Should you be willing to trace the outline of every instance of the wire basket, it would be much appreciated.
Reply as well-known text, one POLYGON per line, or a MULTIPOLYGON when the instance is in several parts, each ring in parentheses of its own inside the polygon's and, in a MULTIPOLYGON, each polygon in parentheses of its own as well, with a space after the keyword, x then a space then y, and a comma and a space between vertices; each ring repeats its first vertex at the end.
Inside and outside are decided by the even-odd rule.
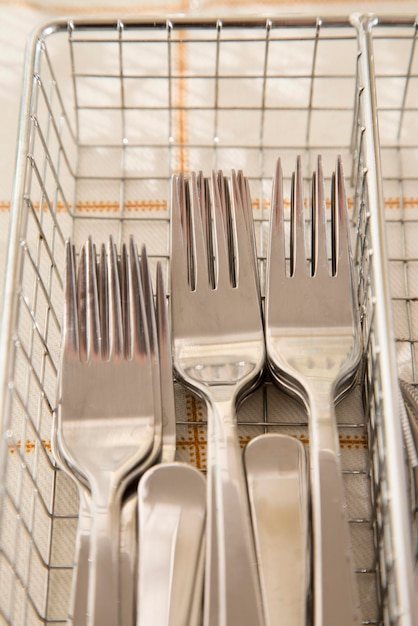
MULTIPOLYGON (((409 100, 409 91, 418 79, 414 73, 415 25, 413 19, 389 20, 312 17, 285 19, 195 20, 180 18, 133 21, 57 21, 42 28, 29 43, 13 204, 1 348, 2 416, 0 562, 0 621, 12 625, 60 624, 66 621, 78 511, 77 489, 57 467, 50 449, 51 426, 54 414, 63 294, 64 241, 69 235, 78 246, 92 233, 97 242, 111 235, 119 243, 133 233, 139 243, 146 243, 152 266, 161 259, 167 276, 169 239, 169 180, 174 171, 242 169, 250 180, 262 286, 272 178, 277 157, 282 157, 287 195, 297 153, 302 155, 305 175, 310 176, 318 153, 322 155, 328 193, 337 154, 341 154, 345 166, 358 278, 358 292, 366 359, 354 391, 337 406, 343 468, 363 623, 411 626, 416 623, 410 507, 398 409, 397 368, 388 275, 408 277, 418 266, 407 242, 418 213, 404 202, 418 182, 412 169, 405 170, 411 154, 418 159, 415 107, 409 100), (399 205, 389 212, 386 226, 376 114, 380 117, 385 194, 395 187, 399 205), (386 228, 401 228, 406 246, 400 255, 387 253, 386 228), (387 65, 388 38, 410 53, 392 54, 399 71, 387 65), (386 101, 385 83, 403 84, 396 102, 386 101), (384 95, 380 109, 376 103, 376 86, 384 95)), ((239 410, 241 444, 264 431, 288 433, 308 443, 306 416, 298 404, 267 382, 239 410)), ((205 470, 205 412, 199 401, 176 385, 177 417, 177 457, 205 470)), ((414 376, 417 332, 408 313, 409 328, 395 326, 399 350, 414 376)), ((412 291, 406 297, 395 292, 394 306, 408 311, 417 305, 412 291)))

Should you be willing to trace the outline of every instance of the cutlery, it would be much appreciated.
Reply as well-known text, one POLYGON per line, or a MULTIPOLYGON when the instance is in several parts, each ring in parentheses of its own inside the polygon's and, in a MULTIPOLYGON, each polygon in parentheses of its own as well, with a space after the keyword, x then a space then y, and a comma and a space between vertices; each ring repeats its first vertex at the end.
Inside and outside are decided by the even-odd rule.
MULTIPOLYGON (((62 456, 56 441, 57 433, 54 427, 53 450, 57 463, 72 479, 76 479, 79 488, 80 502, 72 586, 69 607, 69 619, 78 626, 83 626, 87 623, 88 579, 91 520, 91 496, 86 479, 70 466, 62 456)), ((121 622, 122 626, 129 626, 135 623, 135 590, 136 580, 137 505, 136 490, 128 489, 122 500, 120 538, 120 592, 121 622)), ((163 382, 167 385, 163 392, 161 380, 161 404, 159 395, 154 395, 154 443, 152 452, 139 467, 135 467, 126 482, 135 482, 148 466, 156 461, 161 449, 161 439, 156 433, 158 425, 164 418, 163 437, 167 444, 162 446, 162 456, 169 460, 174 459, 175 447, 175 419, 173 390, 171 384, 171 394, 167 379, 163 382)), ((146 281, 147 289, 143 289, 148 329, 153 336, 152 350, 156 351, 157 332, 162 336, 158 340, 158 355, 163 354, 166 348, 160 349, 161 342, 168 340, 168 329, 162 332, 162 324, 166 324, 167 313, 163 311, 162 302, 166 292, 161 292, 162 276, 161 268, 157 268, 157 307, 162 311, 156 324, 152 305, 153 299, 147 253, 144 245, 141 252, 141 275, 144 282, 146 281), (162 295, 158 294, 158 283, 160 291, 162 295)), ((160 371, 165 373, 171 352, 165 358, 164 368, 161 364, 164 359, 160 357, 160 367, 156 370, 154 361, 154 373, 153 386, 157 388, 159 394, 160 383, 158 379, 160 371)), ((129 244, 132 259, 138 259, 138 251, 132 237, 129 244)), ((122 277, 127 274, 120 269, 121 264, 126 265, 126 250, 124 246, 119 267, 122 277)), ((127 288, 121 280, 121 292, 127 288)), ((107 262, 102 253, 102 265, 107 262)))
POLYGON ((74 253, 70 242, 66 246, 66 285, 62 353, 56 431, 56 443, 68 465, 87 481, 91 492, 91 516, 88 623, 113 626, 119 623, 119 526, 122 495, 131 472, 149 456, 155 441, 153 388, 151 358, 138 261, 124 249, 125 261, 122 266, 122 284, 126 284, 124 301, 122 300, 116 249, 111 239, 106 251, 102 250, 98 276, 95 250, 91 238, 80 254, 77 290, 74 253))
POLYGON ((202 558, 204 542, 204 523, 206 511, 205 495, 206 483, 201 473, 190 465, 175 463, 176 439, 175 410, 171 345, 166 295, 161 264, 157 263, 156 310, 162 418, 163 429, 161 463, 147 471, 138 484, 139 559, 138 564, 137 625, 160 625, 199 626, 201 609, 204 562, 202 558))
POLYGON ((180 381, 205 400, 208 410, 206 573, 205 582, 204 626, 260 626, 264 624, 254 545, 241 451, 237 433, 236 405, 260 377, 263 370, 265 355, 257 272, 253 240, 249 230, 248 205, 234 171, 229 181, 221 172, 213 173, 210 183, 192 171, 190 179, 185 179, 182 174, 173 176, 171 198, 171 306, 174 367, 180 381))
POLYGON ((201 577, 200 556, 202 549, 206 508, 206 482, 201 472, 188 464, 174 462, 162 464, 149 469, 139 483, 138 491, 139 513, 139 536, 138 540, 139 570, 137 626, 199 626, 200 620, 193 614, 192 609, 196 594, 196 577, 201 577))
POLYGON ((331 187, 331 214, 330 263, 327 251, 327 229, 322 164, 320 156, 312 180, 312 235, 309 261, 305 239, 305 230, 301 160, 299 156, 292 181, 290 240, 290 261, 286 264, 286 251, 282 171, 279 159, 274 179, 267 262, 266 309, 265 333, 268 362, 273 376, 281 386, 299 396, 306 406, 309 416, 310 460, 313 548, 313 626, 353 626, 359 624, 358 602, 353 573, 352 554, 341 469, 339 444, 334 405, 335 397, 350 384, 357 371, 362 352, 361 347, 358 310, 354 297, 353 274, 342 164, 338 157, 331 187))
POLYGON ((275 433, 268 433, 256 437, 249 442, 245 449, 245 465, 253 527, 256 547, 266 626, 302 626, 308 624, 310 576, 309 508, 307 462, 303 444, 292 437, 275 433))

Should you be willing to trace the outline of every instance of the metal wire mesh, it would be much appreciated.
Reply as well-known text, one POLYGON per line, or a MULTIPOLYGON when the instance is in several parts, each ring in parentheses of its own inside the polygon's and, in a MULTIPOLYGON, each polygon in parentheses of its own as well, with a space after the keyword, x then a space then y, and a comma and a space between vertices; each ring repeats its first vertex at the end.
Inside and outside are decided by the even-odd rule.
MULTIPOLYGON (((358 31, 346 20, 309 18, 294 20, 239 20, 57 23, 47 27, 35 38, 29 59, 14 207, 15 239, 10 256, 14 287, 8 302, 7 357, 4 378, 3 494, 0 533, 0 618, 6 624, 59 624, 66 620, 77 519, 78 495, 72 482, 56 468, 50 445, 60 344, 64 242, 69 235, 78 246, 91 234, 100 241, 112 234, 118 243, 132 235, 146 243, 152 266, 160 259, 168 269, 169 178, 176 171, 242 168, 250 180, 262 286, 272 177, 277 156, 282 157, 288 206, 291 174, 297 154, 302 154, 306 177, 310 175, 318 152, 322 155, 328 193, 336 155, 341 154, 345 165, 359 281, 358 291, 367 359, 364 371, 352 393, 337 406, 343 468, 364 624, 413 624, 400 609, 399 595, 405 576, 401 563, 394 563, 393 522, 390 511, 385 432, 381 424, 387 412, 381 375, 381 343, 388 340, 376 333, 375 311, 386 304, 375 287, 370 230, 370 202, 364 94, 369 89, 360 64, 358 31)), ((267 382, 239 410, 241 444, 264 431, 286 432, 308 443, 306 416, 298 404, 267 382)), ((205 412, 199 401, 176 385, 178 457, 205 469, 205 412)), ((399 137, 412 110, 406 92, 417 79, 413 72, 415 32, 405 36, 394 33, 411 51, 401 77, 405 84, 397 135, 382 150, 399 159, 399 137)), ((393 169, 387 184, 397 186, 400 205, 391 214, 388 228, 403 228, 405 243, 417 216, 409 210, 406 229, 405 201, 414 175, 393 179, 393 169)), ((418 268, 417 261, 404 247, 402 260, 391 253, 391 273, 408 277, 418 268)), ((406 343, 415 369, 416 334, 411 321, 399 345, 406 343)), ((393 301, 411 310, 415 305, 411 290, 393 301)), ((378 115, 395 114, 391 103, 382 107, 378 115)), ((377 85, 386 79, 385 70, 378 70, 377 85)), ((404 149, 416 156, 410 143, 404 149)), ((402 480, 395 487, 407 491, 402 480)))

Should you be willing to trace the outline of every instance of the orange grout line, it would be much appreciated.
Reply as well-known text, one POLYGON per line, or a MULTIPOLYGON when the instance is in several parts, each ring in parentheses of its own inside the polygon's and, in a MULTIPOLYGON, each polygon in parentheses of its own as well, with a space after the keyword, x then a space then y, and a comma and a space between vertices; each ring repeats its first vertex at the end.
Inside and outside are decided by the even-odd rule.
MULTIPOLYGON (((168 203, 166 199, 162 198, 146 199, 127 200, 124 205, 125 211, 141 211, 145 212, 158 211, 167 211, 168 203)), ((86 200, 76 202, 76 210, 80 212, 86 211, 99 212, 118 212, 120 208, 120 203, 116 200, 86 200)), ((405 197, 402 199, 398 197, 387 197, 384 201, 384 205, 386 209, 411 209, 418 208, 418 197, 405 197)), ((255 197, 252 201, 253 210, 270 209, 270 199, 266 198, 260 199, 255 197)), ((6 200, 0 201, 0 212, 9 212, 11 207, 11 202, 6 200)), ((64 212, 67 206, 71 210, 72 204, 65 205, 63 202, 57 202, 54 209, 58 212, 64 212)), ((186 149, 182 148, 180 154, 180 163, 183 169, 187 159, 186 149)), ((347 201, 349 210, 354 207, 354 199, 348 196, 347 201)), ((179 136, 185 137, 186 132, 181 123, 179 126, 179 136)), ((285 208, 290 208, 290 198, 284 198, 284 204, 285 208)), ((33 206, 35 210, 39 210, 40 202, 34 202, 33 206)), ((326 205, 329 209, 331 203, 330 198, 326 198, 326 205)), ((43 208, 46 212, 48 209, 48 205, 44 203, 43 208)), ((306 207, 308 206, 308 201, 306 198, 304 202, 306 207)))
MULTIPOLYGON (((28 454, 34 451, 36 446, 35 440, 26 439, 24 442, 25 453, 28 454)), ((41 442, 42 444, 48 452, 51 452, 51 444, 50 440, 42 439, 41 442)), ((8 446, 10 454, 14 454, 16 450, 14 445, 10 444, 8 446)), ((16 442, 16 447, 21 449, 22 444, 22 440, 18 439, 16 442)))
MULTIPOLYGON (((198 421, 191 423, 188 429, 187 436, 180 436, 177 441, 177 448, 188 452, 190 462, 200 469, 206 469, 207 432, 198 421)), ((368 439, 367 435, 339 435, 339 445, 340 449, 357 450, 368 450, 368 439)), ((251 435, 239 434, 239 444, 242 449, 254 437, 251 435)), ((291 435, 305 445, 309 445, 309 436, 304 433, 291 435)), ((193 409, 188 402, 188 407, 193 409)))
POLYGON ((177 142, 179 145, 179 171, 186 172, 189 170, 188 165, 187 152, 185 146, 187 137, 186 118, 185 103, 186 105, 186 92, 184 78, 183 78, 186 66, 186 50, 183 42, 181 42, 178 47, 177 68, 177 73, 180 78, 178 82, 177 101, 176 106, 178 106, 178 115, 177 119, 178 125, 178 131, 177 142))
POLYGON ((135 210, 139 209, 146 210, 163 210, 163 211, 167 210, 167 200, 134 200, 125 202, 125 209, 130 210, 135 210))

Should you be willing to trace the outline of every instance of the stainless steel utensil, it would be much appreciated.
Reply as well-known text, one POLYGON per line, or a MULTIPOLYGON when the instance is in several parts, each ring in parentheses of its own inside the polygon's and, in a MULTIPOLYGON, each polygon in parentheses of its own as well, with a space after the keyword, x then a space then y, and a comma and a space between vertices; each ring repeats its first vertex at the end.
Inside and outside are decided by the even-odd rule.
POLYGON ((190 465, 174 463, 176 447, 175 408, 174 397, 171 344, 166 293, 163 279, 162 266, 157 263, 156 310, 162 418, 162 439, 161 464, 147 471, 141 479, 138 488, 139 554, 137 608, 137 625, 163 625, 200 626, 204 562, 202 556, 204 545, 204 523, 206 512, 205 494, 206 484, 202 475, 190 465), (184 532, 187 537, 186 545, 184 532))
POLYGON ((173 176, 171 199, 171 302, 174 366, 180 380, 203 398, 208 406, 207 541, 204 620, 205 626, 223 626, 235 624, 256 626, 264 623, 249 510, 241 452, 237 436, 236 403, 261 375, 265 356, 256 264, 253 241, 248 228, 250 222, 245 213, 248 209, 247 199, 242 196, 234 171, 229 182, 220 172, 212 175, 210 187, 201 175, 192 174, 188 181, 181 175, 173 176))
MULTIPOLYGON (((162 328, 162 324, 166 324, 163 310, 156 326, 153 304, 153 298, 146 249, 143 245, 140 265, 142 278, 148 287, 142 291, 149 333, 152 338, 152 349, 154 356, 153 387, 157 390, 154 396, 154 442, 152 452, 139 467, 134 467, 126 482, 134 482, 147 467, 155 461, 160 452, 160 437, 157 426, 162 422, 162 413, 164 408, 165 422, 165 431, 172 447, 173 429, 175 422, 173 390, 166 384, 163 395, 160 385, 159 375, 162 368, 156 365, 156 358, 161 366, 160 351, 157 347, 157 330, 161 336, 161 342, 167 342, 168 329, 162 328)), ((61 468, 69 474, 72 479, 76 478, 79 488, 80 504, 72 588, 69 609, 69 619, 78 626, 82 626, 87 623, 88 584, 89 557, 91 526, 91 496, 87 481, 73 467, 69 466, 61 454, 59 446, 56 442, 56 423, 53 438, 54 455, 61 468)), ((121 508, 120 549, 120 601, 122 626, 131 626, 135 620, 135 590, 137 561, 136 557, 137 513, 136 493, 132 492, 123 498, 121 508)), ((137 259, 139 254, 132 237, 130 243, 131 259, 137 259)), ((161 300, 166 296, 163 291, 157 298, 157 305, 162 309, 161 300)), ((120 261, 126 266, 126 249, 125 247, 120 261)), ((121 289, 126 292, 126 284, 122 284, 121 289)), ((164 368, 167 364, 169 354, 165 359, 164 368)), ((126 276, 126 272, 122 272, 122 277, 126 276)), ((172 451, 167 460, 171 460, 172 451)), ((102 264, 106 262, 103 256, 102 264)))
POLYGON ((332 179, 330 263, 328 257, 322 163, 318 157, 317 169, 313 176, 311 260, 307 260, 303 203, 303 185, 301 161, 298 157, 292 187, 289 269, 286 266, 286 253, 281 163, 277 164, 272 199, 266 294, 266 342, 268 359, 273 375, 284 388, 297 394, 306 405, 309 415, 311 493, 312 497, 314 626, 352 626, 359 624, 357 595, 354 582, 350 540, 341 470, 339 443, 334 408, 335 396, 346 388, 356 372, 361 355, 358 311, 354 299, 352 264, 347 219, 347 209, 341 160, 337 159, 336 170, 332 179))
POLYGON ((196 591, 196 579, 201 584, 199 578, 200 558, 204 536, 206 508, 206 482, 201 472, 190 465, 181 463, 165 463, 149 469, 140 481, 138 491, 139 515, 139 536, 138 540, 139 560, 138 599, 137 626, 199 626, 200 621, 193 621, 196 617, 192 612, 196 591))
POLYGON ((309 497, 307 463, 304 445, 293 437, 275 433, 267 433, 254 438, 247 444, 244 457, 252 520, 256 547, 266 626, 304 626, 309 623, 310 561, 309 518, 309 497))
POLYGON ((116 252, 113 241, 109 242, 106 253, 102 250, 99 277, 93 244, 90 238, 81 253, 78 276, 78 290, 76 290, 75 263, 72 246, 67 243, 66 287, 62 353, 57 420, 57 441, 62 457, 88 481, 92 496, 92 518, 89 586, 88 623, 113 626, 119 623, 119 523, 121 499, 129 475, 150 453, 154 444, 154 406, 151 358, 138 261, 124 249, 126 262, 122 265, 125 302, 122 298, 116 252))
POLYGON ((160 387, 161 399, 162 441, 161 458, 161 462, 170 462, 174 461, 176 452, 176 422, 175 405, 173 381, 173 366, 171 346, 171 333, 169 327, 169 320, 166 289, 164 283, 163 272, 161 263, 157 263, 156 278, 156 311, 157 333, 159 360, 160 387))

